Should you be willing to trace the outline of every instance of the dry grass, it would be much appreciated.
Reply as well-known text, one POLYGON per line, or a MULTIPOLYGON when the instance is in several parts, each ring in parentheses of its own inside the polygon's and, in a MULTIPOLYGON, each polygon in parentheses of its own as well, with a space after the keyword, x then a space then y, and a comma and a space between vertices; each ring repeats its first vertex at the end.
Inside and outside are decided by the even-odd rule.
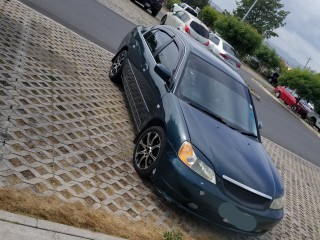
POLYGON ((134 240, 163 239, 163 233, 167 230, 154 224, 146 224, 146 222, 131 222, 126 219, 120 219, 107 213, 103 210, 95 210, 85 206, 80 203, 67 203, 63 202, 56 197, 46 197, 35 195, 30 191, 26 190, 4 189, 0 189, 0 209, 10 212, 29 216, 68 225, 85 229, 134 240))

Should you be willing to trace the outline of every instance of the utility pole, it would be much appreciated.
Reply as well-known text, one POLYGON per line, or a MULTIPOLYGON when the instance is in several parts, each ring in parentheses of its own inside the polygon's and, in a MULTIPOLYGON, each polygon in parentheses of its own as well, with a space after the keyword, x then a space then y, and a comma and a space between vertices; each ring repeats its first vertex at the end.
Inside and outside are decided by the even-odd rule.
POLYGON ((255 0, 255 1, 249 9, 245 15, 242 19, 241 21, 244 21, 248 15, 254 7, 258 1, 259 0, 255 0))
POLYGON ((307 62, 303 69, 305 69, 306 68, 308 64, 312 59, 310 56, 308 59, 307 57, 307 62))

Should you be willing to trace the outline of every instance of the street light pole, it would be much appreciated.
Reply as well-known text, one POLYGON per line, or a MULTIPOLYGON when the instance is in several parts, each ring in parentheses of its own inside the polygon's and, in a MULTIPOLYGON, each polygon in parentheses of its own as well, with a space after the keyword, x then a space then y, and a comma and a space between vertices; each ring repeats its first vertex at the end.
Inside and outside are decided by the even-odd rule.
POLYGON ((305 69, 310 61, 311 60, 313 59, 310 57, 308 59, 307 57, 307 62, 303 69, 305 69))
POLYGON ((249 9, 245 15, 242 19, 241 21, 244 21, 248 15, 254 7, 258 1, 259 0, 255 0, 255 1, 249 9))

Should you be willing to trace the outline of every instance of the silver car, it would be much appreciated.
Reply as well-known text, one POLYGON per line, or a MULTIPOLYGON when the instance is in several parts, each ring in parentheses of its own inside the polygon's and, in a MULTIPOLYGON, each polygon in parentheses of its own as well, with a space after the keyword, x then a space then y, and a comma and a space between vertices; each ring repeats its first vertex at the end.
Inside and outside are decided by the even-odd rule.
POLYGON ((307 114, 307 118, 310 124, 316 127, 320 133, 320 112, 319 110, 317 111, 312 111, 307 114))
POLYGON ((227 42, 219 36, 213 33, 209 33, 209 42, 208 49, 217 56, 223 60, 228 64, 235 70, 239 70, 241 66, 241 62, 240 61, 236 56, 236 54, 234 48, 227 42))

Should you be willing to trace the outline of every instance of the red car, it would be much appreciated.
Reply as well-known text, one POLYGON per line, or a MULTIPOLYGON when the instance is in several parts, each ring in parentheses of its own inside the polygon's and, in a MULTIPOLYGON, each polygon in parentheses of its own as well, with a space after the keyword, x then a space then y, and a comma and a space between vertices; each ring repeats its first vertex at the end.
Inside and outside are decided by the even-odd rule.
POLYGON ((306 118, 306 116, 311 110, 308 106, 308 104, 306 100, 302 99, 301 98, 299 102, 296 106, 297 99, 299 99, 299 97, 296 93, 296 91, 289 88, 290 87, 279 86, 275 88, 274 91, 276 97, 282 99, 286 105, 289 105, 294 112, 296 112, 301 115, 302 118, 306 118))

